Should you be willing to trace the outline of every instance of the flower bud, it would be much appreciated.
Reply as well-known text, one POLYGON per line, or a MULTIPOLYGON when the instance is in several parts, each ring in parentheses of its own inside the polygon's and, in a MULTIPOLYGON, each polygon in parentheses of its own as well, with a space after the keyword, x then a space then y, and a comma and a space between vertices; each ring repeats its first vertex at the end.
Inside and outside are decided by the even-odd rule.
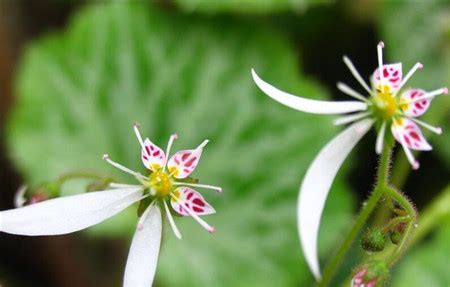
POLYGON ((381 251, 385 248, 386 238, 385 234, 379 229, 377 228, 369 228, 363 237, 361 241, 361 245, 364 250, 370 252, 377 252, 381 251))
POLYGON ((380 261, 372 261, 356 269, 357 270, 353 276, 351 283, 351 287, 379 287, 384 286, 387 281, 389 274, 389 270, 384 262, 380 261))

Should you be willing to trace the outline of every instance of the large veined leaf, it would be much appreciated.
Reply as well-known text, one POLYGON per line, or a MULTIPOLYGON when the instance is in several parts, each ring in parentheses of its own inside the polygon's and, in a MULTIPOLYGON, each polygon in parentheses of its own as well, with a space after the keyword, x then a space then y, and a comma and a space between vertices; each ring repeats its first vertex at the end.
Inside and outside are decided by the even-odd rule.
MULTIPOLYGON (((144 171, 139 159, 140 150, 131 128, 134 121, 140 121, 143 135, 148 135, 154 142, 164 147, 171 133, 177 132, 179 136, 173 149, 193 148, 207 137, 211 140, 194 175, 203 182, 224 186, 223 196, 206 191, 204 195, 216 208, 217 214, 205 218, 218 229, 215 235, 208 234, 189 218, 181 218, 177 220, 184 237, 183 241, 175 240, 169 229, 165 229, 161 257, 157 272, 158 281, 177 286, 294 286, 311 283, 312 278, 302 258, 296 230, 295 216, 296 198, 301 177, 315 154, 336 131, 330 124, 330 118, 308 115, 291 110, 270 100, 257 89, 251 79, 249 68, 253 67, 266 79, 287 90, 310 97, 325 98, 324 91, 299 73, 298 62, 284 39, 268 28, 240 22, 234 23, 211 19, 196 19, 140 5, 111 4, 86 8, 71 23, 65 32, 52 35, 33 44, 25 54, 18 76, 16 107, 9 122, 8 141, 13 160, 31 184, 53 178, 65 172, 78 169, 112 173, 125 182, 134 183, 132 178, 117 172, 100 159, 103 153, 133 169, 144 171)), ((334 246, 351 215, 352 201, 342 182, 337 180, 327 204, 321 231, 320 251, 327 252, 334 246)), ((119 216, 91 230, 95 235, 124 234, 130 237, 136 223, 136 209, 130 208, 126 216, 119 216)))
POLYGON ((335 1, 331 0, 318 0, 320 1, 312 0, 238 0, 222 1, 200 0, 173 0, 182 9, 189 12, 220 13, 226 12, 245 13, 266 13, 288 11, 300 12, 305 10, 310 6, 320 4, 329 4, 335 1))
POLYGON ((398 267, 392 282, 392 286, 405 287, 436 286, 448 286, 450 279, 450 274, 448 271, 448 255, 450 252, 450 246, 447 241, 450 237, 450 226, 448 220, 446 225, 444 225, 430 241, 417 246, 407 254, 398 267))
MULTIPOLYGON (((403 61, 403 68, 405 72, 417 62, 424 63, 424 69, 416 73, 408 84, 410 86, 421 87, 427 90, 431 90, 443 87, 450 87, 450 9, 446 1, 435 0, 418 2, 413 0, 403 0, 401 1, 385 1, 381 6, 381 12, 379 21, 382 34, 387 45, 388 58, 403 61)), ((450 150, 448 146, 450 139, 450 98, 441 96, 435 99, 428 113, 424 116, 425 120, 435 125, 442 125, 444 131, 441 136, 434 136, 430 139, 435 143, 438 151, 450 166, 450 150)))

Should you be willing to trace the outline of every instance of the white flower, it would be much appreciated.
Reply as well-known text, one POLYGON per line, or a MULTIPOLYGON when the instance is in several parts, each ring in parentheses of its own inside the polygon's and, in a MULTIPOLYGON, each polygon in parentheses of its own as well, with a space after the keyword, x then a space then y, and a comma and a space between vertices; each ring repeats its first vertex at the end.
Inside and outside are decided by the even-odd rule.
POLYGON ((432 150, 430 146, 422 135, 418 125, 440 134, 441 130, 415 118, 424 114, 435 96, 448 93, 448 88, 443 88, 428 92, 421 89, 409 88, 400 93, 405 84, 417 69, 422 68, 422 64, 418 63, 402 78, 402 63, 390 64, 382 64, 382 50, 385 46, 381 41, 377 47, 378 55, 378 67, 375 71, 372 78, 372 90, 364 81, 348 57, 344 56, 343 60, 355 78, 367 92, 369 96, 365 97, 343 83, 337 83, 338 90, 358 100, 341 102, 323 101, 302 98, 282 91, 264 81, 252 69, 252 75, 255 82, 260 89, 271 98, 287 106, 300 111, 318 114, 339 114, 354 113, 335 120, 335 124, 353 123, 333 139, 320 151, 308 169, 300 189, 298 204, 298 225, 300 238, 306 261, 317 280, 321 278, 317 252, 317 239, 321 217, 327 196, 332 183, 342 163, 356 144, 368 131, 375 124, 379 133, 374 148, 379 155, 382 151, 386 128, 390 125, 393 136, 402 146, 411 165, 416 169, 420 166, 413 156, 411 150, 432 150))
MULTIPOLYGON (((203 149, 209 141, 206 140, 193 150, 183 150, 176 153, 167 161, 166 157, 169 153, 176 135, 171 135, 166 152, 151 142, 148 138, 143 141, 138 130, 139 126, 135 123, 134 130, 142 149, 141 155, 143 163, 149 171, 149 177, 129 169, 111 160, 108 155, 102 156, 107 162, 123 171, 132 175, 139 181, 140 185, 133 185, 113 183, 110 190, 100 191, 53 199, 15 209, 0 212, 0 231, 12 234, 32 236, 67 234, 81 230, 99 223, 115 215, 136 202, 146 199, 141 205, 150 199, 150 203, 140 217, 130 250, 126 266, 123 287, 147 287, 152 285, 159 253, 162 228, 161 207, 164 212, 176 237, 181 238, 181 234, 176 226, 167 202, 170 201, 172 210, 182 216, 191 216, 203 227, 212 234, 215 229, 203 220, 200 216, 215 213, 213 207, 204 200, 203 196, 192 188, 204 188, 222 192, 220 187, 195 183, 189 176, 197 166, 203 149)), ((22 204, 20 192, 16 204, 22 204)))

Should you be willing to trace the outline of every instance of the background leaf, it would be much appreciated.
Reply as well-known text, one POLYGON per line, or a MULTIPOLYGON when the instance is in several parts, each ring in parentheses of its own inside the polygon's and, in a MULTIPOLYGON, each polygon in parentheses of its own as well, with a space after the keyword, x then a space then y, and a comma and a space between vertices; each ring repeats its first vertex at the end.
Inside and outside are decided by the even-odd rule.
MULTIPOLYGON (((134 121, 140 121, 144 135, 148 135, 157 144, 164 146, 171 133, 176 132, 180 136, 173 149, 193 148, 205 138, 212 139, 194 176, 204 182, 224 186, 224 196, 204 193, 219 213, 206 219, 218 228, 216 236, 209 235, 187 217, 177 221, 184 236, 183 241, 177 241, 169 230, 165 230, 165 239, 157 274, 159 282, 174 286, 295 286, 311 283, 312 278, 301 256, 295 220, 297 191, 302 175, 316 153, 336 132, 329 118, 308 115, 291 110, 272 101, 256 88, 250 77, 250 68, 254 67, 266 79, 289 91, 309 97, 325 98, 325 92, 309 79, 299 75, 298 61, 284 39, 259 23, 256 31, 252 21, 231 23, 220 19, 193 18, 140 5, 98 5, 85 9, 73 21, 66 32, 49 36, 33 44, 24 57, 17 81, 18 101, 8 127, 9 147, 14 161, 30 183, 38 183, 75 169, 85 169, 113 173, 124 181, 133 183, 133 179, 117 172, 100 160, 103 153, 108 152, 110 157, 133 169, 143 169, 139 159, 139 147, 131 128, 134 121)), ((350 220, 353 202, 342 181, 337 180, 328 201, 321 231, 320 250, 325 254, 336 244, 344 227, 350 220)), ((90 230, 93 235, 132 235, 136 222, 136 211, 131 208, 128 212, 90 230)))
POLYGON ((392 286, 404 287, 439 286, 448 286, 450 279, 450 274, 448 271, 448 255, 450 252, 450 246, 448 243, 448 239, 450 236, 450 221, 441 227, 430 241, 416 247, 407 254, 397 268, 395 277, 392 282, 392 286))
POLYGON ((174 0, 177 5, 183 10, 189 12, 202 12, 210 14, 227 12, 240 13, 269 13, 287 11, 303 12, 304 11, 311 6, 321 4, 329 4, 335 2, 332 0, 258 0, 260 1, 252 0, 242 0, 220 1, 196 0, 174 0))

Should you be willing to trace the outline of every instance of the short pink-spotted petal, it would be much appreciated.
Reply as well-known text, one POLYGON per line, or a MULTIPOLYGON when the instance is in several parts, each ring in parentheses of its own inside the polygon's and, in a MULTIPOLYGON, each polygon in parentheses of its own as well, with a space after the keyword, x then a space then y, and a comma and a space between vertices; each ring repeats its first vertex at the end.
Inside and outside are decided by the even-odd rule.
POLYGON ((188 150, 183 150, 176 153, 172 156, 168 162, 168 169, 171 174, 176 178, 181 179, 188 177, 195 169, 198 164, 200 157, 202 153, 202 149, 188 150))
POLYGON ((373 75, 373 84, 376 89, 382 91, 380 92, 395 94, 401 86, 402 80, 402 63, 397 63, 395 64, 391 64, 383 65, 383 72, 381 76, 380 73, 379 68, 376 69, 373 75), (388 91, 385 91, 386 87, 390 87, 388 91))
POLYGON ((416 150, 431 150, 432 148, 426 140, 422 134, 420 128, 412 121, 408 119, 404 118, 395 120, 391 127, 392 132, 396 140, 400 143, 404 143, 409 149, 416 150))
MULTIPOLYGON (((214 208, 210 204, 206 202, 202 195, 198 192, 190 188, 184 187, 179 187, 174 192, 175 198, 176 198, 185 203, 186 206, 198 215, 207 215, 215 213, 214 208)), ((173 197, 171 201, 171 205, 174 210, 179 214, 185 216, 189 215, 182 205, 173 197)))
POLYGON ((166 161, 166 157, 164 152, 161 148, 154 144, 153 144, 147 137, 143 143, 143 148, 141 154, 142 161, 146 168, 151 169, 149 170, 155 171, 165 166, 166 161))
POLYGON ((400 100, 402 110, 407 117, 418 117, 424 114, 427 110, 430 105, 432 99, 428 98, 414 102, 410 102, 426 94, 425 90, 417 89, 409 89, 402 93, 400 100))

